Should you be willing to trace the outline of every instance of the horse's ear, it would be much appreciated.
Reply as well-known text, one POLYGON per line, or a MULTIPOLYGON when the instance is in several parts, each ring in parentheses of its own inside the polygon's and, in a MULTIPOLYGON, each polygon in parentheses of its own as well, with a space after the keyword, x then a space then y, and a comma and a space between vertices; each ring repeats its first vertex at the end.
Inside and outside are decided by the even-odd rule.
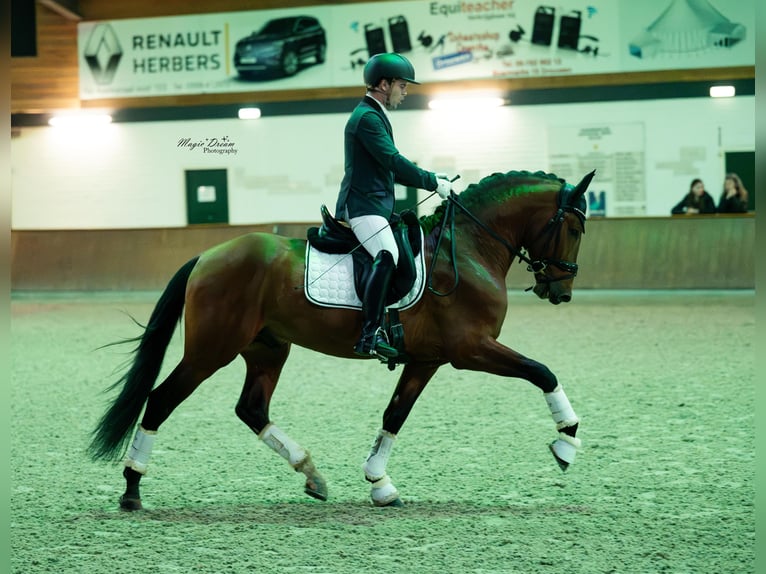
POLYGON ((583 196, 589 185, 595 175, 596 169, 587 174, 577 185, 573 191, 571 195, 572 200, 578 199, 583 196))

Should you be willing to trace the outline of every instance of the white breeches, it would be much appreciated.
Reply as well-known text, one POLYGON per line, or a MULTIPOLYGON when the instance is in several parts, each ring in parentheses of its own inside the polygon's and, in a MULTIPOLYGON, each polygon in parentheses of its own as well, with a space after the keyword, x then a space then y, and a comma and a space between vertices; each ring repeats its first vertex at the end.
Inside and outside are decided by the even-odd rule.
POLYGON ((393 233, 389 223, 384 217, 376 215, 366 215, 349 219, 352 230, 356 237, 373 258, 382 250, 387 250, 392 254, 395 264, 398 264, 399 251, 393 233))

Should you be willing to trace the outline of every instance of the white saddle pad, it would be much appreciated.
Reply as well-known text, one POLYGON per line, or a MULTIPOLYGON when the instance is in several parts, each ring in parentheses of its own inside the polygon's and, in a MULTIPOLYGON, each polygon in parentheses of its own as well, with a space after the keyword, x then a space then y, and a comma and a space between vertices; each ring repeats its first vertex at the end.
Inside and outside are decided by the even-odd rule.
MULTIPOLYGON (((354 282, 353 257, 348 254, 330 254, 318 251, 307 242, 305 281, 305 293, 308 300, 320 306, 362 309, 362 303, 356 293, 354 282)), ((425 281, 425 268, 423 248, 415 259, 416 275, 414 284, 410 292, 398 301, 386 308, 404 310, 415 304, 423 294, 425 281)), ((423 234, 421 229, 421 245, 423 245, 423 234)))

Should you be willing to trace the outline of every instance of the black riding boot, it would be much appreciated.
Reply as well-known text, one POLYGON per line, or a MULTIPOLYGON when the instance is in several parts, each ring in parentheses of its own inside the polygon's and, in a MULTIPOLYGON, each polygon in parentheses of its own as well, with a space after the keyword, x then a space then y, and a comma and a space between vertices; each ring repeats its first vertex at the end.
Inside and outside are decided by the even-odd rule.
POLYGON ((385 300, 389 287, 391 278, 395 269, 395 265, 392 254, 386 250, 381 250, 376 257, 372 265, 372 269, 366 285, 362 303, 363 323, 361 336, 354 348, 356 354, 362 356, 381 356, 387 358, 395 358, 399 352, 388 344, 381 328, 385 304, 385 300))

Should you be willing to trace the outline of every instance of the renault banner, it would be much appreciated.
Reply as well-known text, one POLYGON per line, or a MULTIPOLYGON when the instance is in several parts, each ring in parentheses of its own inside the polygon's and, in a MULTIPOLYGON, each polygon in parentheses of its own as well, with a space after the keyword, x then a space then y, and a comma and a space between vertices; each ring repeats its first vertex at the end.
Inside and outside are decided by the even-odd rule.
POLYGON ((362 67, 373 54, 389 51, 401 52, 411 60, 422 83, 493 78, 522 78, 692 68, 755 65, 754 29, 755 0, 644 0, 636 2, 561 0, 553 5, 527 0, 414 0, 410 1, 311 6, 299 8, 122 20, 81 22, 78 26, 80 98, 91 99, 354 86, 361 85, 362 67))

